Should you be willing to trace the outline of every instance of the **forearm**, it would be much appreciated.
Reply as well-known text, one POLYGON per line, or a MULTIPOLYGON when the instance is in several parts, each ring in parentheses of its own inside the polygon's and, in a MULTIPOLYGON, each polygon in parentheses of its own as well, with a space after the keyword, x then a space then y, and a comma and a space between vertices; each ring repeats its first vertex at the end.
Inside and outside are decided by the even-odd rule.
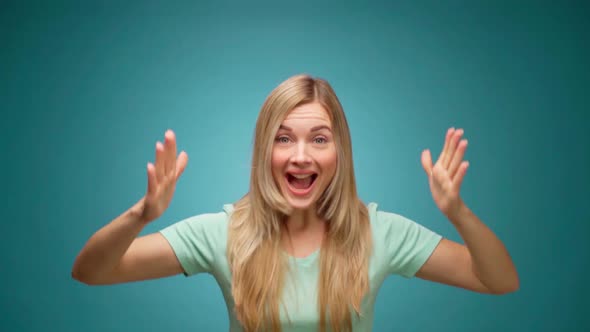
POLYGON ((517 272, 512 260, 507 250, 502 242, 468 207, 462 203, 456 214, 448 217, 458 231, 469 251, 472 259, 474 272, 480 281, 493 293, 504 293, 517 290, 519 286, 519 280, 517 272))
POLYGON ((143 206, 143 198, 129 209, 91 236, 83 248, 76 259, 72 271, 72 276, 77 280, 84 282, 88 282, 114 270, 133 241, 141 231, 145 225, 141 218, 143 206))

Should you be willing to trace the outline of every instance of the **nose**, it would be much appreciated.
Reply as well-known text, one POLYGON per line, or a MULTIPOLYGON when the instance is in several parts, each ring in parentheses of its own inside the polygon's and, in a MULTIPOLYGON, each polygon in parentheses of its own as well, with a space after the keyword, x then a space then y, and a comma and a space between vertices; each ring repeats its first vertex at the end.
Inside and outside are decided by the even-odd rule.
POLYGON ((300 166, 302 166, 307 165, 311 163, 311 158, 307 150, 307 145, 303 142, 299 142, 295 147, 293 156, 292 157, 292 162, 300 166))

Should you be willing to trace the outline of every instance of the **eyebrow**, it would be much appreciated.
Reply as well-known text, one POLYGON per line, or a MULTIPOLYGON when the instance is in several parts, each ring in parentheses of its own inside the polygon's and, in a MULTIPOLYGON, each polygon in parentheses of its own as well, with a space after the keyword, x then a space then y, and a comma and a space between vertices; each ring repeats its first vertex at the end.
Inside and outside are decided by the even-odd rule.
MULTIPOLYGON (((331 131, 331 128, 329 126, 325 125, 317 125, 319 126, 312 127, 310 131, 311 132, 320 131, 318 130, 326 129, 330 131, 331 131)), ((279 130, 293 131, 291 130, 293 129, 289 127, 281 124, 279 128, 279 130)))

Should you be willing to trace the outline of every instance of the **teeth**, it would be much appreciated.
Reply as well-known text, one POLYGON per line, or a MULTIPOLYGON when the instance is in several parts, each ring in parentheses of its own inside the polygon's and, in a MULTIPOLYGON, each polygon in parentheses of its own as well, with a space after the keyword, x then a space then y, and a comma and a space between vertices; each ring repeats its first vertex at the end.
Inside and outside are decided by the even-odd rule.
POLYGON ((290 174, 294 177, 298 179, 304 179, 313 175, 314 174, 290 174))

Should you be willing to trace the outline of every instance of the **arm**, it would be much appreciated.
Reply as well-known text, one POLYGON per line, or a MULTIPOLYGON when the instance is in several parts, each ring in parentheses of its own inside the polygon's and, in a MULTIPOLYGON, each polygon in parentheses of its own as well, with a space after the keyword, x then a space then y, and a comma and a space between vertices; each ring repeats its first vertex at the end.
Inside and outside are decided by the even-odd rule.
POLYGON ((156 159, 155 166, 149 162, 147 166, 148 184, 147 193, 141 200, 128 210, 95 233, 88 241, 77 257, 73 266, 72 273, 73 278, 87 284, 109 284, 156 278, 178 274, 183 272, 181 266, 167 240, 161 235, 157 233, 137 238, 144 226, 159 217, 169 205, 172 198, 177 180, 185 169, 188 159, 186 152, 181 152, 177 160, 176 153, 176 139, 173 131, 167 131, 165 135, 165 143, 156 142, 156 159))
POLYGON ((443 238, 430 257, 417 273, 416 276, 423 279, 463 288, 478 292, 492 294, 503 294, 516 291, 519 287, 519 279, 514 265, 504 245, 488 227, 474 214, 464 205, 460 213, 453 222, 466 245, 443 238))
POLYGON ((428 176, 430 187, 435 203, 455 227, 465 243, 464 245, 445 239, 441 241, 430 257, 416 275, 421 278, 484 293, 501 294, 516 291, 519 287, 519 280, 517 272, 508 252, 501 241, 464 203, 459 194, 461 184, 468 167, 468 162, 462 161, 467 145, 467 140, 459 141, 463 133, 463 129, 455 130, 451 128, 447 133, 444 146, 439 158, 433 167, 430 152, 426 149, 422 155, 422 164, 428 176))
POLYGON ((152 279, 175 275, 183 272, 182 268, 172 249, 164 237, 159 232, 136 238, 146 224, 141 218, 141 212, 144 199, 142 200, 94 234, 88 241, 77 257, 72 270, 72 278, 89 285, 100 285, 152 279))

